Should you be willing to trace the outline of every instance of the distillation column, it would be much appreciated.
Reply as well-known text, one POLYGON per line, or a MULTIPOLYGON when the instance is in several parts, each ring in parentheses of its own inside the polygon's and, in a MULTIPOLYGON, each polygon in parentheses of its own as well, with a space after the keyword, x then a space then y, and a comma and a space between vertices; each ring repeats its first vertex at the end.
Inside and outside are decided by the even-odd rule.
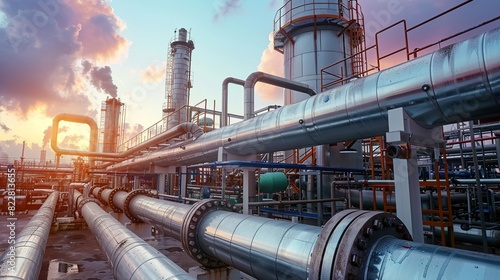
POLYGON ((164 233, 181 241, 186 252, 194 259, 210 269, 228 265, 259 279, 332 279, 397 279, 411 270, 417 279, 485 279, 500 274, 500 256, 491 255, 411 242, 411 237, 403 223, 396 217, 388 213, 351 210, 343 211, 336 215, 323 227, 318 227, 234 213, 234 207, 230 204, 214 200, 204 200, 192 205, 188 205, 160 200, 148 196, 146 190, 139 190, 129 193, 115 189, 94 190, 93 193, 101 193, 100 199, 110 204, 113 209, 121 209, 133 221, 144 221, 158 228, 164 233), (425 258, 425 262, 417 261, 425 258))
MULTIPOLYGON (((303 83, 308 85, 317 92, 323 91, 322 84, 332 83, 355 75, 355 71, 361 71, 362 61, 357 61, 357 65, 352 62, 359 57, 346 60, 353 52, 357 52, 362 45, 363 39, 362 14, 357 12, 359 8, 356 1, 323 1, 319 2, 313 0, 295 1, 283 0, 284 4, 277 12, 274 21, 274 49, 284 54, 284 77, 290 80, 303 83), (328 68, 328 72, 333 74, 322 78, 321 70, 334 62, 345 60, 344 61, 328 68)), ((338 166, 361 168, 362 164, 362 157, 360 151, 354 158, 352 154, 347 161, 344 155, 338 153, 342 145, 332 148, 330 159, 327 158, 328 146, 319 144, 316 148, 316 163, 321 166, 330 166, 333 159, 338 160, 334 164, 338 166)), ((293 104, 305 100, 306 96, 295 91, 285 90, 285 105, 293 104)), ((289 159, 290 150, 285 157, 289 159)), ((306 150, 299 153, 304 155, 306 150)))
POLYGON ((166 121, 166 130, 167 130, 177 125, 188 121, 188 111, 186 106, 189 104, 189 91, 192 86, 191 81, 191 55, 194 48, 194 42, 190 39, 188 39, 188 31, 182 27, 171 41, 167 61, 167 65, 165 91, 166 105, 163 110, 163 116, 165 117, 170 114, 170 115, 166 121), (176 114, 171 114, 178 110, 179 110, 176 114))
MULTIPOLYGON (((307 84, 317 92, 321 92, 321 70, 333 62, 340 61, 351 55, 351 42, 362 42, 358 40, 350 38, 359 34, 351 31, 360 29, 358 18, 350 18, 356 16, 349 7, 353 5, 350 0, 343 4, 342 1, 324 1, 320 3, 314 0, 294 1, 284 0, 284 5, 277 11, 274 21, 274 49, 284 54, 284 75, 287 79, 307 84)), ((346 62, 332 67, 329 71, 341 77, 352 76, 352 66, 346 62)), ((285 89, 285 105, 296 103, 305 99, 305 95, 285 89)), ((332 82, 332 80, 326 80, 323 82, 332 82)))

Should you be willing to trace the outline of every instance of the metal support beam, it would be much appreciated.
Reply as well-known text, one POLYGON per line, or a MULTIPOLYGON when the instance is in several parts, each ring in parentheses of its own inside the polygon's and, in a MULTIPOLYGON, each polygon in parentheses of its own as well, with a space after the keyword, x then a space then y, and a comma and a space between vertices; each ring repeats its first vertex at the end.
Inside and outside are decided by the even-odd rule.
MULTIPOLYGON (((393 159, 396 200, 396 209, 397 215, 406 225, 416 242, 424 242, 423 227, 422 209, 420 197, 420 192, 418 168, 417 158, 415 149, 408 148, 410 154, 393 159)), ((386 142, 397 145, 399 144, 416 145, 430 147, 435 147, 443 143, 441 138, 437 129, 427 129, 422 127, 412 120, 403 108, 397 108, 388 111, 388 117, 389 131, 386 135, 386 142)))

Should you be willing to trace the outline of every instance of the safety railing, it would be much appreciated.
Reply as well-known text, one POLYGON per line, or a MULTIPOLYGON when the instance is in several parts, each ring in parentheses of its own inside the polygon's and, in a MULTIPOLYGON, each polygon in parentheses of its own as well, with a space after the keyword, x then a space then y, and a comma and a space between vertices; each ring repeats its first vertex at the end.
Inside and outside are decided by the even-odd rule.
MULTIPOLYGON (((405 61, 415 58, 420 54, 438 45, 500 19, 500 16, 494 17, 479 24, 456 33, 446 36, 439 40, 422 46, 410 46, 409 39, 410 32, 415 31, 439 18, 452 12, 474 1, 472 0, 466 0, 434 16, 411 27, 407 27, 407 20, 401 20, 375 33, 375 42, 372 46, 356 51, 351 55, 341 60, 331 64, 321 69, 321 92, 337 84, 343 84, 354 78, 363 77, 391 66, 395 63, 388 63, 384 64, 381 62, 397 55, 403 56, 405 61), (403 45, 385 54, 381 54, 382 47, 380 43, 381 35, 387 32, 394 32, 395 28, 400 28, 403 40, 403 45), (350 72, 344 67, 339 68, 338 64, 345 65, 351 65, 350 72), (368 66, 368 62, 373 58, 375 65, 368 66), (332 69, 340 69, 340 73, 334 73, 332 69), (358 66, 361 62, 362 66, 358 66)), ((351 9, 351 11, 357 11, 361 9, 351 9)), ((359 20, 363 19, 362 15, 359 20)))

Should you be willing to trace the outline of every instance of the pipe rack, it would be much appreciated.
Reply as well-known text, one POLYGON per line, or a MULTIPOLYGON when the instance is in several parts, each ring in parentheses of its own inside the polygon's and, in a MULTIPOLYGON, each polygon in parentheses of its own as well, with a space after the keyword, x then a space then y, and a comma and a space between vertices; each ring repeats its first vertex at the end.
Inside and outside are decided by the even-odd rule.
POLYGON ((303 101, 282 107, 262 115, 203 134, 195 140, 191 139, 175 145, 114 164, 108 170, 140 169, 149 168, 150 164, 161 166, 180 166, 217 160, 217 154, 220 148, 231 154, 242 156, 301 148, 334 143, 355 139, 363 139, 388 133, 388 113, 391 109, 402 108, 419 125, 425 128, 431 128, 459 121, 499 116, 500 96, 500 51, 500 29, 493 29, 479 36, 438 50, 405 63, 350 82, 346 84, 313 96, 303 101))
POLYGON ((53 191, 29 222, 16 237, 14 243, 9 242, 9 248, 4 252, 0 258, 0 279, 11 279, 34 280, 38 279, 42 265, 43 256, 53 220, 54 214, 59 197, 59 191, 53 191), (11 251, 10 247, 14 247, 14 251, 11 251), (14 255, 8 254, 14 252, 14 255))
POLYGON ((146 190, 137 190, 129 193, 118 190, 106 189, 100 192, 101 199, 122 210, 136 220, 141 220, 154 226, 164 233, 181 241, 185 250, 191 257, 207 267, 214 268, 228 265, 259 279, 397 279, 409 271, 414 272, 413 276, 419 279, 488 279, 493 275, 500 275, 500 256, 491 255, 412 242, 411 237, 403 223, 396 217, 391 214, 381 212, 350 210, 343 211, 331 218, 323 228, 303 224, 299 224, 236 213, 233 205, 215 200, 203 200, 191 205, 181 204, 148 197, 146 190))
POLYGON ((75 189, 73 199, 78 204, 78 208, 97 240, 100 247, 110 263, 115 279, 178 279, 193 280, 194 278, 172 261, 132 232, 100 207, 95 199, 91 198, 85 198, 75 189))

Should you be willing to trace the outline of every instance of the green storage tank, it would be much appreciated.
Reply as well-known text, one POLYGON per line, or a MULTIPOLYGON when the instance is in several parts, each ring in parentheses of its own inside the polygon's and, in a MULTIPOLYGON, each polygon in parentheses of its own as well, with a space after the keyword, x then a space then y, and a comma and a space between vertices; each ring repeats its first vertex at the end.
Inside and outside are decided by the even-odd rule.
POLYGON ((281 192, 285 190, 288 186, 288 180, 285 174, 281 172, 270 172, 260 175, 259 181, 257 183, 260 188, 260 192, 265 193, 272 193, 281 192))

